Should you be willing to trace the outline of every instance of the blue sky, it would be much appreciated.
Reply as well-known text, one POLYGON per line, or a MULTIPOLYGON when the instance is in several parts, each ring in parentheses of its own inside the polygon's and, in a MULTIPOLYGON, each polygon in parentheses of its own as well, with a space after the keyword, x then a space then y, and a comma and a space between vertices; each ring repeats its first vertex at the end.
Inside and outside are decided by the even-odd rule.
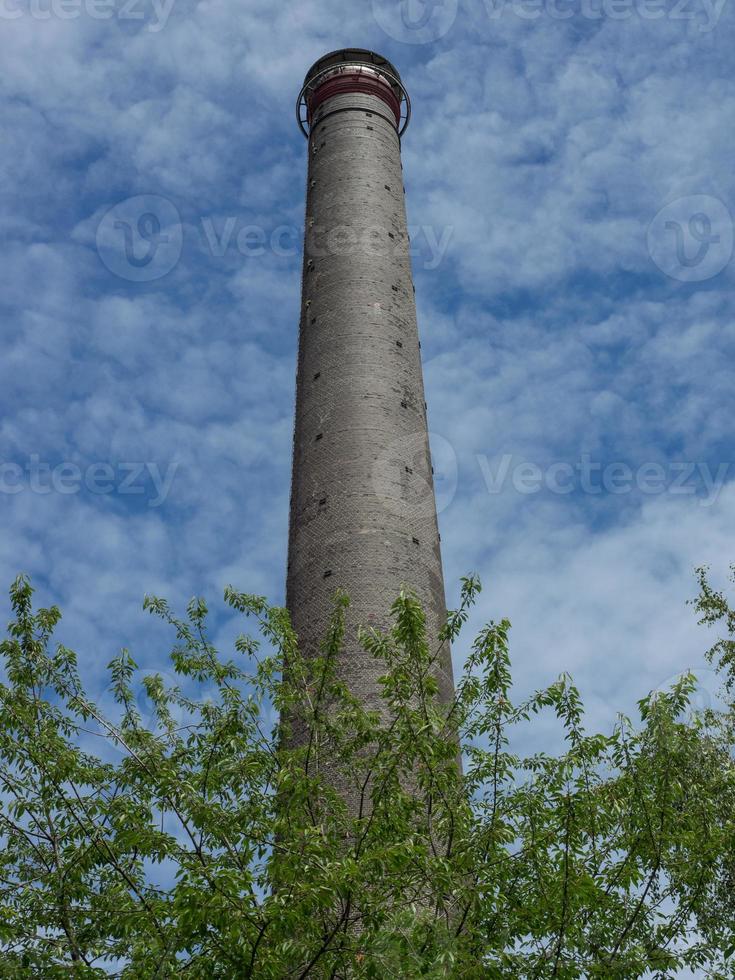
MULTIPOLYGON (((710 562, 718 579, 735 558, 735 467, 733 359, 733 12, 722 0, 530 0, 520 2, 252 2, 0 0, 3 124, 0 407, 0 581, 8 585, 19 570, 30 572, 43 602, 57 601, 65 612, 60 637, 77 650, 92 692, 104 688, 103 665, 125 644, 146 667, 163 667, 169 636, 140 609, 145 592, 161 593, 180 609, 193 593, 217 602, 226 583, 283 600, 306 152, 292 109, 306 69, 324 52, 343 46, 372 47, 396 62, 415 109, 403 152, 448 598, 455 602, 460 575, 477 570, 486 587, 465 639, 487 617, 510 616, 513 658, 521 687, 540 686, 569 668, 583 689, 592 723, 605 725, 646 692, 701 661, 708 639, 685 604, 695 591, 692 568, 710 562)), ((223 644, 241 627, 223 615, 216 626, 223 644)))

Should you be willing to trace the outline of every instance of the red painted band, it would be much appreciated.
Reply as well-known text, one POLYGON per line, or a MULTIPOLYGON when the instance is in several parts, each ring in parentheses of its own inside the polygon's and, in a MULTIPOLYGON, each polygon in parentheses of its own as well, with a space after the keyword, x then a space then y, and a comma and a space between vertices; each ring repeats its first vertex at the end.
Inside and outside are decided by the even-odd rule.
POLYGON ((308 120, 310 124, 317 107, 327 100, 335 96, 350 93, 366 94, 376 96, 385 102, 393 111, 398 127, 401 119, 400 101, 389 84, 378 77, 356 72, 357 73, 342 73, 329 78, 320 85, 316 89, 308 98, 308 120))

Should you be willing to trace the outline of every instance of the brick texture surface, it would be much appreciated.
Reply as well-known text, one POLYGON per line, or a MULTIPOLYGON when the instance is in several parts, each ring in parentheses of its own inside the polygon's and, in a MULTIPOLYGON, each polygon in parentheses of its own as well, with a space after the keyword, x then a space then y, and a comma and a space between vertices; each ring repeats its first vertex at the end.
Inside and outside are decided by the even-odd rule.
MULTIPOLYGON (((404 583, 415 591, 427 610, 429 639, 434 649, 445 617, 445 601, 406 218, 399 137, 390 110, 379 98, 366 94, 341 94, 321 104, 312 122, 308 150, 306 224, 298 362, 287 583, 287 604, 304 653, 315 653, 324 636, 338 586, 350 594, 345 645, 337 669, 368 707, 378 707, 378 665, 356 642, 357 625, 388 626, 390 606, 404 583)), ((443 698, 451 699, 453 688, 450 651, 446 646, 440 652, 437 675, 443 698)))

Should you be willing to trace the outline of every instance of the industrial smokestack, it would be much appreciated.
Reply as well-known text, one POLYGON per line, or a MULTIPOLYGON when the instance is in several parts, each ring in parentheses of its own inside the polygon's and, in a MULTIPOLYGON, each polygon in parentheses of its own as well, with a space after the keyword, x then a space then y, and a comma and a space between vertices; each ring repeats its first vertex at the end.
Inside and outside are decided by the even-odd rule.
MULTIPOLYGON (((308 139, 308 176, 286 602, 304 654, 316 653, 326 633, 337 587, 350 594, 344 649, 337 671, 369 708, 379 710, 379 664, 358 646, 357 625, 389 626, 389 609, 403 584, 414 590, 426 610, 429 642, 435 651, 446 610, 403 186, 400 138, 410 119, 410 100, 396 68, 371 50, 347 49, 324 56, 309 70, 297 106, 298 122, 308 139)), ((442 699, 452 700, 453 686, 450 651, 445 644, 438 659, 437 676, 442 699)))

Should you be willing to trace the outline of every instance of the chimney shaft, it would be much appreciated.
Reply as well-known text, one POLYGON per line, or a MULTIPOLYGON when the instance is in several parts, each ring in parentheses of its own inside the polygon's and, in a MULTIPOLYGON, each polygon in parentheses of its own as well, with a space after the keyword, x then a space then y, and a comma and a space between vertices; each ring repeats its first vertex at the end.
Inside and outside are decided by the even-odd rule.
MULTIPOLYGON (((400 135, 411 116, 409 99, 395 67, 373 52, 350 48, 325 56, 309 70, 298 104, 299 123, 308 137, 308 178, 294 441, 287 586, 287 604, 304 653, 315 653, 324 637, 338 586, 350 594, 345 641, 339 672, 369 707, 379 709, 378 665, 356 642, 357 625, 388 626, 389 609, 404 584, 414 590, 426 609, 428 638, 435 651, 446 612, 402 176, 400 135)), ((454 695, 450 651, 443 648, 436 671, 443 699, 454 695)))

